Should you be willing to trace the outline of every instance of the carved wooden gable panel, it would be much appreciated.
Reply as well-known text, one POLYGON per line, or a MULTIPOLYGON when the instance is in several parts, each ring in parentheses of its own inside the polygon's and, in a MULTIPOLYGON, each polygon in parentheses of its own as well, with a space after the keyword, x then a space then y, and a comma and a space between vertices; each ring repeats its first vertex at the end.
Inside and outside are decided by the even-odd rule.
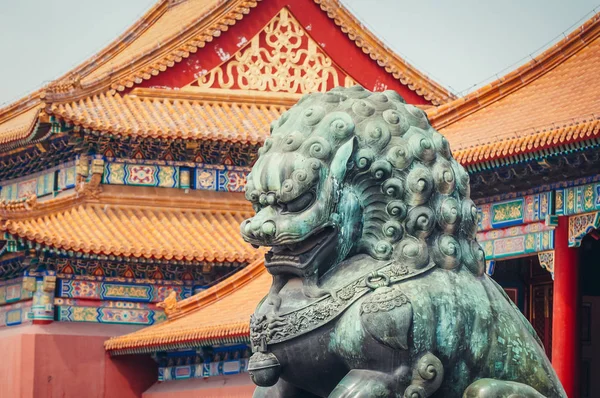
POLYGON ((236 53, 219 66, 201 75, 187 87, 196 87, 214 89, 235 89, 295 93, 323 92, 340 85, 348 87, 357 83, 342 71, 310 36, 307 31, 293 16, 287 9, 283 8, 265 27, 236 53))

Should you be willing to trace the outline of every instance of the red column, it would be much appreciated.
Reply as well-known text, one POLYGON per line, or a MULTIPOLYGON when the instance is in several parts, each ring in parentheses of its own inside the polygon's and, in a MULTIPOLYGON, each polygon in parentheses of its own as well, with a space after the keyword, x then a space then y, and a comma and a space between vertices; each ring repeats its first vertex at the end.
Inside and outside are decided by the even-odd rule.
POLYGON ((553 305, 552 336, 552 363, 562 384, 569 398, 579 398, 580 368, 580 303, 579 278, 579 267, 577 249, 568 247, 568 217, 560 217, 558 226, 555 231, 555 247, 553 305))

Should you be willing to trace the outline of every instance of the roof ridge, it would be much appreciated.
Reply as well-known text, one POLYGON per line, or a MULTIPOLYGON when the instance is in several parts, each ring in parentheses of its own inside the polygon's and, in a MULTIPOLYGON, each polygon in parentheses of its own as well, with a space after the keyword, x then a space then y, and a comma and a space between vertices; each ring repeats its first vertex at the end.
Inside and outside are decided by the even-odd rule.
POLYGON ((591 18, 575 29, 561 40, 530 61, 492 82, 471 93, 433 109, 429 110, 428 115, 432 124, 438 129, 446 127, 457 121, 490 105, 538 79, 586 47, 600 36, 600 14, 594 14, 591 18))
MULTIPOLYGON (((197 88, 185 90, 186 91, 136 87, 127 96, 136 96, 142 99, 175 101, 180 100, 194 101, 215 104, 238 104, 243 103, 248 105, 257 106, 263 105, 270 106, 281 106, 290 107, 296 104, 301 98, 302 94, 278 92, 244 90, 240 89, 225 89, 197 88)), ((120 95, 119 93, 114 95, 120 95)))
MULTIPOLYGON (((5 114, 31 100, 39 100, 45 96, 45 92, 49 89, 52 91, 51 87, 55 84, 59 86, 67 83, 66 81, 75 76, 80 76, 85 67, 100 65, 92 65, 104 54, 115 47, 127 41, 128 36, 132 34, 141 26, 143 22, 147 22, 151 15, 155 13, 165 4, 170 0, 160 0, 148 10, 133 24, 128 28, 123 33, 113 40, 101 50, 85 60, 75 67, 69 70, 51 82, 43 86, 29 94, 10 103, 5 106, 0 108, 0 123, 11 116, 5 117, 5 114)), ((137 33, 143 33, 142 29, 137 33)), ((147 24, 144 29, 151 25, 147 24)), ((109 58, 104 61, 108 61, 109 58)))
POLYGON ((346 35, 360 48, 383 68, 411 90, 436 105, 440 105, 456 98, 449 90, 423 73, 387 46, 372 32, 363 24, 338 0, 314 0, 333 22, 339 26, 346 35), (367 37, 361 37, 361 30, 367 37))
MULTIPOLYGON (((71 84, 67 83, 65 87, 58 85, 56 90, 47 93, 50 100, 73 100, 93 95, 103 91, 111 92, 122 91, 151 78, 154 70, 163 71, 184 59, 212 40, 240 20, 262 0, 215 0, 215 4, 186 26, 179 29, 168 37, 161 41, 163 45, 157 46, 148 51, 136 54, 130 59, 117 67, 104 72, 99 76, 88 82, 79 81, 79 84, 71 84), (180 44, 173 47, 174 41, 183 36, 188 36, 180 44), (207 25, 202 32, 194 32, 203 22, 207 25), (171 44, 169 48, 164 48, 164 42, 171 44), (159 54, 160 60, 150 58, 159 54), (211 14, 219 14, 220 11, 221 17, 211 14), (118 78, 119 74, 124 75, 118 78)), ((128 46, 124 46, 98 65, 92 65, 99 68, 128 46)), ((165 11, 168 10, 168 0, 161 0, 155 8, 167 4, 165 11)), ((82 81, 94 71, 90 70, 79 77, 82 81)), ((94 56, 84 64, 93 64, 92 60, 98 58, 94 56)), ((119 45, 122 41, 118 39, 113 42, 119 45)), ((106 51, 114 48, 110 45, 106 51)))

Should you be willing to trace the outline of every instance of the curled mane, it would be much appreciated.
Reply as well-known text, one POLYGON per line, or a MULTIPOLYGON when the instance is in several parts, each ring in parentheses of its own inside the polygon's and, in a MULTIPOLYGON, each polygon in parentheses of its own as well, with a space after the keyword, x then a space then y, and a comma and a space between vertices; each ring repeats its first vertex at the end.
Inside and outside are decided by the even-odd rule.
MULTIPOLYGON (((485 265, 484 252, 475 239, 477 214, 476 208, 469 197, 469 176, 453 157, 447 139, 432 128, 424 112, 413 105, 409 105, 394 91, 373 93, 358 86, 349 88, 338 87, 326 93, 309 94, 272 124, 272 135, 259 152, 258 169, 266 155, 297 153, 296 157, 303 160, 288 180, 282 183, 277 196, 286 200, 334 172, 336 155, 352 144, 352 152, 346 163, 346 170, 338 184, 336 204, 332 212, 338 219, 343 218, 342 204, 351 194, 362 207, 361 234, 348 254, 366 253, 379 260, 393 259, 416 268, 424 267, 432 261, 443 269, 455 269, 463 264, 475 275, 483 274, 485 265)), ((258 204, 256 185, 266 185, 267 181, 256 181, 249 175, 246 196, 250 200, 258 204)))

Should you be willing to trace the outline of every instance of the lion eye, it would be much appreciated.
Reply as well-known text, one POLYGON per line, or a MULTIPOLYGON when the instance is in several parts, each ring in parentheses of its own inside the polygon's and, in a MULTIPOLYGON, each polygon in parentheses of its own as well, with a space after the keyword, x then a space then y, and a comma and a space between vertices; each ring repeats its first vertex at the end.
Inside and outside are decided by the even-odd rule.
POLYGON ((310 191, 303 194, 297 198, 287 203, 285 207, 287 212, 294 213, 300 212, 306 209, 313 204, 315 198, 315 194, 311 191, 310 191))

